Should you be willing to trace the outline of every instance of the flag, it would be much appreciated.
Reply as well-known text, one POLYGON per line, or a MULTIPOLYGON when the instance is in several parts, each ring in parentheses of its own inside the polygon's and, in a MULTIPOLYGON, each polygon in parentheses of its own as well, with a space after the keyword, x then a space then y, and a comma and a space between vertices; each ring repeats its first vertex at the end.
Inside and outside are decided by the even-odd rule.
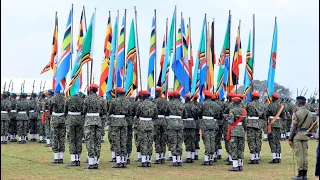
MULTIPOLYGON (((189 79, 189 83, 191 87, 192 81, 192 67, 194 66, 193 59, 192 45, 191 38, 191 26, 188 26, 187 24, 187 32, 186 41, 190 50, 190 58, 188 59, 188 63, 189 79)), ((191 88, 190 89, 191 91, 191 88)))
MULTIPOLYGON (((77 48, 76 61, 74 61, 74 65, 72 71, 70 72, 72 72, 70 76, 72 80, 72 76, 77 72, 75 72, 79 66, 81 62, 81 58, 82 46, 84 38, 84 36, 86 32, 86 22, 85 13, 84 8, 81 14, 79 29, 78 36, 77 44, 77 48)), ((69 85, 66 92, 66 96, 72 96, 78 94, 79 90, 81 89, 82 83, 82 71, 80 71, 80 75, 79 76, 74 83, 69 83, 69 85)))
POLYGON ((125 15, 122 20, 122 24, 120 30, 119 41, 118 50, 117 67, 116 65, 117 69, 116 71, 117 73, 117 87, 123 87, 124 78, 124 74, 125 56, 125 32, 126 28, 125 21, 125 15))
POLYGON ((126 59, 127 63, 127 67, 125 84, 124 88, 126 92, 126 98, 128 98, 132 96, 134 90, 137 89, 138 85, 137 63, 136 44, 136 40, 135 23, 133 18, 131 24, 129 40, 128 45, 128 50, 126 59))
POLYGON ((72 55, 73 51, 72 42, 72 23, 73 9, 71 9, 69 13, 68 19, 67 22, 66 29, 63 40, 62 45, 62 56, 61 56, 57 66, 55 77, 56 82, 55 86, 54 93, 57 93, 65 89, 66 85, 66 81, 65 79, 70 69, 72 55))
POLYGON ((275 18, 275 23, 273 37, 272 45, 271 50, 271 55, 269 63, 269 69, 268 74, 267 87, 266 91, 267 97, 267 101, 269 104, 272 100, 272 95, 274 92, 274 81, 275 75, 276 63, 277 49, 277 45, 278 33, 277 22, 275 18))
POLYGON ((148 90, 151 94, 151 90, 154 86, 154 79, 155 75, 154 74, 155 70, 154 69, 156 54, 156 40, 155 31, 156 33, 155 24, 155 18, 153 18, 152 21, 151 35, 150 40, 149 61, 148 71, 147 88, 148 90))
POLYGON ((247 51, 246 58, 246 62, 244 78, 244 98, 246 99, 246 103, 249 103, 251 99, 252 86, 253 76, 253 68, 254 60, 251 56, 251 32, 250 30, 249 37, 247 51))
POLYGON ((111 18, 109 15, 108 21, 106 33, 104 45, 104 60, 102 61, 101 68, 100 82, 99 89, 99 96, 103 96, 106 92, 106 90, 108 79, 109 70, 110 62, 110 55, 112 39, 112 29, 111 22, 111 18))
POLYGON ((111 94, 110 94, 113 88, 114 83, 113 85, 114 77, 113 79, 114 70, 115 56, 117 49, 117 42, 118 24, 118 15, 115 20, 115 22, 112 34, 111 55, 110 53, 110 64, 109 69, 107 82, 106 95, 108 99, 110 99, 112 98, 111 94))
POLYGON ((217 82, 216 94, 219 95, 219 98, 222 99, 224 95, 226 88, 228 80, 229 65, 230 47, 230 24, 231 18, 229 15, 228 21, 226 33, 225 35, 223 47, 220 55, 219 62, 218 61, 219 68, 217 82))
POLYGON ((42 74, 50 70, 50 61, 43 69, 40 73, 41 74, 42 74))
MULTIPOLYGON (((70 81, 70 85, 72 86, 76 81, 82 72, 82 68, 86 63, 91 61, 92 60, 93 52, 93 46, 94 42, 93 41, 94 37, 95 23, 95 12, 94 12, 91 17, 90 25, 89 26, 86 34, 82 44, 82 48, 80 48, 80 57, 81 61, 74 67, 72 73, 72 77, 70 81)), ((73 93, 77 92, 78 94, 79 90, 80 89, 74 89, 71 91, 75 91, 73 93)))
POLYGON ((160 60, 160 72, 157 83, 157 86, 161 87, 161 78, 163 67, 165 54, 166 40, 166 35, 164 35, 162 45, 160 60))
POLYGON ((209 62, 208 68, 209 66, 207 73, 207 89, 212 92, 214 91, 214 67, 216 59, 215 59, 214 42, 214 22, 212 22, 211 27, 210 34, 208 40, 208 64, 209 62))
POLYGON ((55 87, 55 81, 56 83, 55 78, 56 68, 56 64, 58 60, 58 18, 56 13, 55 22, 55 26, 53 36, 52 49, 50 62, 49 63, 52 70, 53 79, 52 82, 52 89, 56 88, 55 87))
POLYGON ((229 75, 229 92, 234 92, 234 86, 238 84, 239 76, 239 66, 242 62, 242 50, 241 46, 240 29, 240 24, 238 27, 237 35, 234 52, 232 67, 232 70, 229 75))

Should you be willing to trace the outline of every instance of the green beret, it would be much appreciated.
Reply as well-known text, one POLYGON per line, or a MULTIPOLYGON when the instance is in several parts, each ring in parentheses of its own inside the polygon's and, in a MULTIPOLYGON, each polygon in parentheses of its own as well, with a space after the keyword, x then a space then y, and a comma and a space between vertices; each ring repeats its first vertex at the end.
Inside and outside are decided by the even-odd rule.
POLYGON ((37 93, 32 93, 32 97, 37 97, 37 93))
POLYGON ((27 97, 27 93, 23 93, 25 92, 21 93, 21 96, 25 98, 27 97))
POLYGON ((15 93, 11 93, 9 94, 13 97, 17 97, 17 94, 15 93))

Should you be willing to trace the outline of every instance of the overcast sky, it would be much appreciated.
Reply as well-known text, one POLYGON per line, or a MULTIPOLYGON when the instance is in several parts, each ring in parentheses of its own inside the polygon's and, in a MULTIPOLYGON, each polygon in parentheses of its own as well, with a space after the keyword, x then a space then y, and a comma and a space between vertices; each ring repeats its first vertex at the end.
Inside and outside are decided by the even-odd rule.
MULTIPOLYGON (((52 73, 39 74, 50 58, 55 12, 58 11, 59 25, 59 51, 61 51, 61 45, 68 15, 72 2, 74 6, 74 45, 76 45, 80 17, 83 5, 85 6, 88 26, 93 10, 97 7, 94 52, 94 61, 93 70, 96 83, 100 76, 100 65, 104 55, 103 50, 108 14, 110 10, 112 14, 112 26, 118 9, 120 12, 120 24, 124 13, 124 9, 127 9, 127 40, 128 40, 131 20, 134 16, 133 6, 137 6, 138 16, 138 26, 139 44, 142 69, 142 79, 143 89, 147 84, 147 78, 151 24, 154 9, 157 9, 157 27, 158 55, 157 64, 159 62, 161 43, 165 29, 165 21, 167 17, 171 21, 174 5, 177 5, 178 17, 177 24, 180 24, 180 12, 182 12, 186 22, 191 16, 193 48, 195 55, 198 48, 202 21, 205 13, 210 21, 215 17, 215 42, 217 58, 221 51, 228 18, 228 10, 231 10, 232 18, 231 41, 231 56, 233 54, 237 28, 239 20, 241 20, 241 36, 243 52, 243 62, 245 62, 245 57, 249 31, 252 29, 252 14, 256 14, 256 37, 255 56, 254 79, 267 80, 274 23, 274 17, 277 16, 278 26, 278 41, 277 64, 275 76, 275 81, 290 88, 293 92, 304 87, 312 93, 319 84, 319 50, 319 16, 319 0, 313 0, 304 1, 298 0, 270 0, 266 1, 258 0, 154 0, 63 0, 51 1, 47 0, 1 0, 1 79, 22 77, 27 78, 50 79, 52 73)), ((244 64, 240 65, 240 83, 243 84, 244 64)), ((215 85, 219 66, 215 65, 215 85)), ((173 86, 171 81, 168 86, 173 86)), ((157 68, 159 73, 159 64, 157 68)))

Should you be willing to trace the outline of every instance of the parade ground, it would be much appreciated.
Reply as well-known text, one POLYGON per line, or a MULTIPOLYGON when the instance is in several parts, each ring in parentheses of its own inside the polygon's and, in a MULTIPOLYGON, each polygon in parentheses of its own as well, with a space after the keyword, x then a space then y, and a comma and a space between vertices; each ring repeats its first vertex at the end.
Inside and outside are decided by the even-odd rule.
MULTIPOLYGON (((115 169, 111 168, 114 164, 107 161, 111 159, 111 154, 109 148, 109 142, 102 143, 101 158, 98 170, 84 170, 83 167, 88 164, 81 162, 81 167, 73 167, 69 169, 64 166, 70 162, 70 158, 68 150, 68 145, 66 142, 66 151, 63 165, 52 165, 53 155, 51 148, 46 147, 42 144, 30 142, 21 145, 14 143, 10 143, 1 146, 1 179, 11 180, 16 179, 27 179, 31 180, 36 179, 38 180, 43 179, 49 180, 60 179, 58 180, 67 179, 132 179, 146 180, 157 179, 185 180, 188 179, 212 179, 259 180, 287 180, 296 175, 297 170, 293 162, 293 151, 289 146, 287 141, 281 141, 282 149, 282 160, 281 164, 267 164, 271 157, 269 145, 267 141, 263 141, 262 150, 262 163, 257 165, 246 164, 250 155, 248 146, 245 147, 245 156, 244 171, 240 172, 229 172, 228 170, 231 166, 226 165, 222 160, 218 160, 218 162, 212 166, 202 166, 204 149, 203 142, 201 142, 200 159, 193 164, 188 164, 184 163, 182 167, 169 167, 170 162, 167 161, 165 165, 154 165, 153 163, 151 168, 137 168, 138 163, 133 161, 136 157, 135 146, 133 149, 131 160, 131 165, 124 169, 115 169), (44 163, 42 160, 42 154, 44 158, 44 163)), ((308 179, 318 179, 314 176, 316 157, 316 152, 317 140, 310 140, 308 145, 309 149, 308 158, 309 162, 308 179)), ((86 155, 86 149, 83 143, 83 154, 86 155)), ((225 150, 223 153, 223 160, 226 156, 225 150)), ((84 161, 84 156, 82 156, 80 161, 84 161)), ((185 159, 185 152, 182 157, 185 159)))

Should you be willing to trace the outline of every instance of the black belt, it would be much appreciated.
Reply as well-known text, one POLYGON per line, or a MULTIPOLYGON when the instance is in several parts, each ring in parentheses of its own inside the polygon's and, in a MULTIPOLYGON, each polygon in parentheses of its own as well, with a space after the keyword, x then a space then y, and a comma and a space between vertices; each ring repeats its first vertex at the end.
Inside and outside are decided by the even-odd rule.
POLYGON ((297 132, 305 132, 309 129, 304 128, 297 128, 297 132))

